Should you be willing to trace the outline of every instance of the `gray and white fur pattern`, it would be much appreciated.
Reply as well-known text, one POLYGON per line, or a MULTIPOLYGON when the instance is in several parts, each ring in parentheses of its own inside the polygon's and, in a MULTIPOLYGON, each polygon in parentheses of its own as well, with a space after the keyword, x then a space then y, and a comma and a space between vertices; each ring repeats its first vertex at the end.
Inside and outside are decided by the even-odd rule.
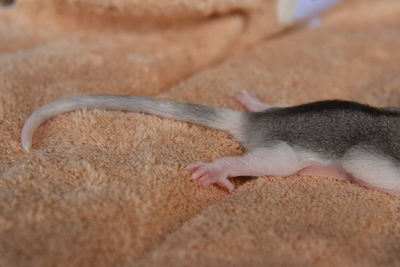
POLYGON ((29 151, 35 129, 44 121, 56 115, 80 109, 107 109, 134 112, 141 112, 202 125, 230 132, 246 149, 245 155, 219 158, 211 162, 197 162, 187 165, 191 178, 203 186, 218 184, 232 193, 236 188, 228 179, 229 177, 244 176, 260 176, 267 175, 286 176, 307 170, 320 169, 334 169, 363 184, 391 193, 400 194, 400 110, 396 108, 377 108, 349 101, 329 100, 295 106, 279 105, 269 105, 261 102, 248 91, 241 91, 235 96, 236 100, 247 108, 251 112, 245 112, 193 104, 186 104, 138 96, 102 95, 76 96, 47 104, 32 113, 22 129, 21 140, 23 148, 29 151))

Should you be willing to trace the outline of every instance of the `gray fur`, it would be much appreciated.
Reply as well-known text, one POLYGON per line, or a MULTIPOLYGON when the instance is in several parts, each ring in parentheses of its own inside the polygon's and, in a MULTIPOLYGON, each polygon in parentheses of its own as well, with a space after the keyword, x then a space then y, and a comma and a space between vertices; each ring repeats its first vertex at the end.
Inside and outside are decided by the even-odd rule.
POLYGON ((356 146, 368 153, 375 153, 388 157, 396 162, 400 162, 400 112, 393 109, 381 109, 346 101, 322 101, 298 106, 283 108, 275 108, 260 112, 253 112, 247 113, 246 139, 250 141, 249 148, 258 147, 262 144, 267 144, 276 141, 283 141, 294 147, 298 147, 305 150, 314 152, 325 158, 336 160, 344 156, 347 151, 356 146))

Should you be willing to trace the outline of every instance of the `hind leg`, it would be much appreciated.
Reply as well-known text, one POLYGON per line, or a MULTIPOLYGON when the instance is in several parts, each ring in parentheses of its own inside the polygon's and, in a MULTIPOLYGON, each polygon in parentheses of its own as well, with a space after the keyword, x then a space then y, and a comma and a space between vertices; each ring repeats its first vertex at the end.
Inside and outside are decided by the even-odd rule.
POLYGON ((201 162, 196 162, 188 165, 187 168, 191 174, 191 179, 196 181, 201 185, 205 187, 215 183, 225 188, 230 192, 234 192, 234 186, 228 179, 229 177, 246 176, 261 176, 266 175, 285 176, 293 174, 300 170, 303 166, 294 150, 290 146, 285 143, 280 143, 268 148, 264 148, 251 151, 242 156, 229 157, 219 158, 209 163, 201 162))
POLYGON ((289 105, 282 104, 278 104, 274 105, 268 104, 262 102, 251 92, 244 90, 240 91, 234 95, 234 99, 244 106, 248 110, 253 112, 257 112, 277 107, 286 107, 289 105))
POLYGON ((355 181, 368 187, 372 187, 385 192, 398 195, 400 194, 400 168, 390 160, 375 154, 360 150, 354 150, 354 149, 345 155, 341 161, 341 165, 346 171, 354 177, 355 181))

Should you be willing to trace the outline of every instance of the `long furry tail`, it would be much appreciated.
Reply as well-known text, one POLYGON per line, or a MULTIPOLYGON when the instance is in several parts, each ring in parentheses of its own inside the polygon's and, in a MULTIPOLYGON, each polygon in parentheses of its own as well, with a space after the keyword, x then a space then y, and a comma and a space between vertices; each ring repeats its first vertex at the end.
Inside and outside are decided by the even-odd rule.
POLYGON ((140 112, 157 115, 162 117, 184 121, 226 131, 230 133, 237 138, 241 135, 240 131, 242 123, 243 112, 194 104, 188 104, 163 100, 152 98, 135 96, 115 95, 87 95, 85 96, 77 96, 52 102, 41 107, 33 112, 26 121, 23 127, 21 135, 21 142, 24 150, 29 151, 31 147, 34 131, 38 128, 40 124, 52 117, 61 114, 81 109, 106 109, 133 112, 140 112))

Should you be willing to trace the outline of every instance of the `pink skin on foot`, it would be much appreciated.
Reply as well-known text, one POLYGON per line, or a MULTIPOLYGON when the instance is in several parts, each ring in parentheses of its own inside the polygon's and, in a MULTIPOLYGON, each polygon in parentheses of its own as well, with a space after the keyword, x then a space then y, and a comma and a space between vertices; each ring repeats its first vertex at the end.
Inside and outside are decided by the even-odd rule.
POLYGON ((228 180, 228 176, 225 170, 213 167, 211 163, 195 162, 189 165, 185 168, 191 173, 191 180, 198 182, 201 186, 206 187, 213 183, 217 184, 226 189, 231 193, 235 191, 234 185, 228 180))
POLYGON ((235 188, 233 184, 228 180, 229 177, 248 176, 278 175, 283 176, 294 174, 302 168, 301 163, 298 159, 296 154, 290 146, 284 143, 277 143, 275 146, 267 148, 263 148, 250 151, 242 156, 238 156, 218 158, 213 161, 208 163, 200 162, 196 162, 188 165, 187 168, 191 174, 191 179, 198 182, 201 185, 205 187, 211 184, 217 184, 225 188, 230 192, 233 192, 235 188))
POLYGON ((234 99, 241 104, 248 110, 252 112, 258 112, 266 110, 271 108, 282 107, 286 107, 289 105, 283 104, 267 104, 262 102, 251 92, 244 90, 240 91, 234 95, 234 99))
POLYGON ((236 94, 234 95, 234 99, 245 107, 250 111, 256 112, 265 110, 271 107, 269 105, 262 102, 257 98, 256 98, 254 94, 250 92, 245 90, 241 90, 236 94))

